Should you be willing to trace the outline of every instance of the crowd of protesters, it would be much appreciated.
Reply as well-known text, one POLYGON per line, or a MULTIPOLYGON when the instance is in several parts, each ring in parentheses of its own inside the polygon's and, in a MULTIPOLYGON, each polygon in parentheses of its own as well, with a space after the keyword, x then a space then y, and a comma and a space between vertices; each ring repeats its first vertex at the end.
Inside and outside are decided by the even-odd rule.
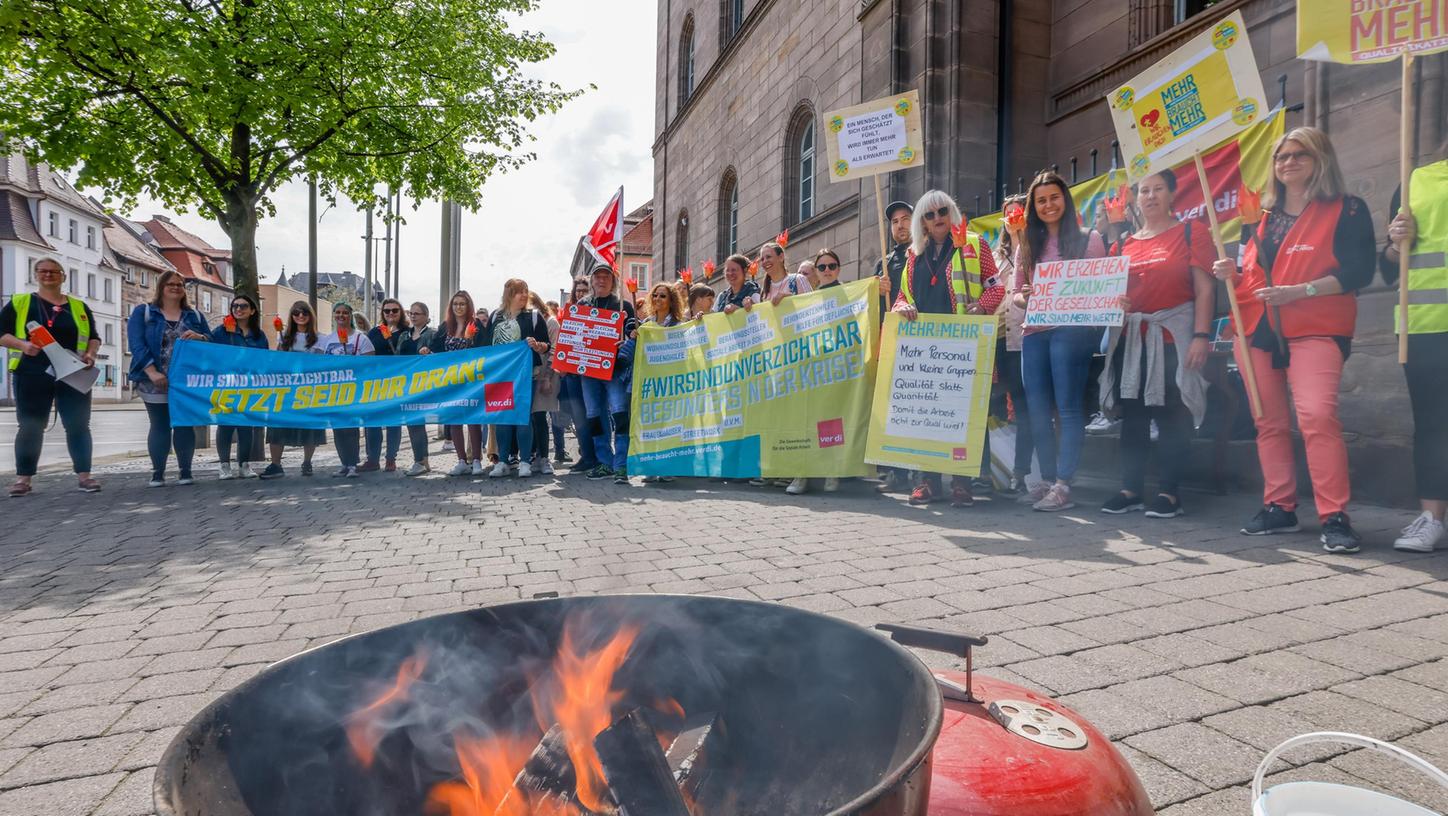
MULTIPOLYGON (((996 411, 1014 418, 1014 449, 999 452, 1011 475, 1000 484, 938 474, 881 469, 878 492, 908 494, 908 503, 970 506, 981 489, 1016 498, 1040 512, 1058 512, 1077 506, 1072 491, 1083 456, 1089 392, 1104 412, 1120 416, 1120 488, 1099 511, 1169 519, 1185 513, 1181 485, 1191 438, 1206 412, 1207 385, 1201 373, 1211 353, 1218 281, 1233 288, 1242 308, 1232 354, 1251 361, 1261 405, 1255 444, 1264 483, 1263 508, 1240 529, 1247 536, 1299 531, 1293 421, 1303 438, 1322 545, 1329 552, 1356 553, 1361 541, 1348 516, 1351 487, 1338 407, 1339 384, 1356 328, 1356 294, 1378 275, 1394 284, 1403 252, 1410 254, 1407 381, 1415 428, 1413 467, 1422 509, 1393 546, 1426 553, 1443 541, 1448 492, 1448 382, 1441 370, 1448 353, 1448 145, 1414 175, 1408 214, 1394 196, 1385 242, 1379 246, 1366 202, 1349 194, 1330 141, 1315 128, 1297 128, 1278 141, 1260 218, 1246 218, 1237 259, 1219 253, 1207 224, 1177 219, 1173 205, 1179 182, 1170 169, 1142 178, 1127 195, 1108 199, 1093 227, 1084 224, 1067 182, 1051 171, 1037 175, 1026 194, 1005 201, 1004 226, 994 246, 967 229, 956 201, 937 189, 885 209, 893 245, 875 269, 884 308, 911 322, 923 314, 996 315, 1001 320, 995 370, 996 411), (1034 273, 1041 263, 1110 255, 1131 259, 1122 327, 1025 326, 1034 273), (1154 495, 1145 485, 1153 446, 1158 484, 1154 495)), ((628 485, 631 367, 639 324, 677 325, 713 312, 729 313, 840 285, 841 255, 824 248, 792 269, 783 239, 763 244, 755 258, 736 253, 723 260, 720 289, 685 279, 639 291, 604 264, 575 281, 564 304, 546 302, 521 279, 507 280, 497 309, 480 309, 466 290, 450 297, 435 328, 427 304, 385 300, 372 327, 345 302, 334 306, 332 334, 319 335, 316 316, 305 301, 293 304, 277 339, 277 352, 341 355, 421 355, 523 341, 532 353, 534 392, 530 421, 509 426, 457 425, 443 429, 444 448, 457 457, 448 476, 531 477, 571 461, 570 472, 628 485), (560 312, 572 303, 624 312, 624 335, 610 380, 555 373, 545 362, 558 341, 560 312), (565 443, 571 425, 579 457, 574 462, 565 443)), ((60 415, 80 491, 101 490, 91 473, 90 396, 58 383, 30 335, 36 325, 92 366, 101 342, 88 306, 63 292, 65 270, 48 258, 35 265, 38 293, 17 295, 0 312, 0 344, 8 349, 17 407, 17 478, 8 495, 29 495, 50 411, 60 415)), ((130 377, 149 417, 150 486, 162 487, 174 452, 178 485, 194 484, 195 434, 170 425, 167 372, 177 340, 200 340, 267 350, 257 302, 238 294, 223 325, 213 328, 189 302, 179 273, 159 275, 152 298, 129 315, 130 377)), ((268 427, 269 464, 253 463, 254 431, 221 425, 216 436, 221 479, 284 477, 283 451, 302 449, 301 476, 311 476, 314 451, 326 441, 320 429, 268 427)), ((333 429, 340 478, 396 469, 403 427, 333 429)), ((428 428, 407 427, 412 478, 431 471, 428 428)), ((755 479, 793 494, 840 489, 840 479, 755 479)))

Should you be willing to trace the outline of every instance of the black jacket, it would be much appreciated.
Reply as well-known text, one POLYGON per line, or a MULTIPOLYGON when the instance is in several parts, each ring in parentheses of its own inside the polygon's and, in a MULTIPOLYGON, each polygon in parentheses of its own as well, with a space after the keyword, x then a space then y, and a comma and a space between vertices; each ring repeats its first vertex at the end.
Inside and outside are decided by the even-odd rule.
MULTIPOLYGON (((475 348, 484 345, 489 331, 487 316, 482 317, 475 317, 474 322, 476 329, 475 333, 467 347, 475 348)), ((429 347, 434 353, 447 351, 446 344, 449 337, 447 333, 447 322, 438 325, 429 347)))
POLYGON ((368 330, 367 335, 375 350, 375 355, 379 356, 400 355, 411 355, 416 354, 416 343, 411 339, 410 330, 401 330, 393 333, 390 338, 384 338, 380 325, 368 330))

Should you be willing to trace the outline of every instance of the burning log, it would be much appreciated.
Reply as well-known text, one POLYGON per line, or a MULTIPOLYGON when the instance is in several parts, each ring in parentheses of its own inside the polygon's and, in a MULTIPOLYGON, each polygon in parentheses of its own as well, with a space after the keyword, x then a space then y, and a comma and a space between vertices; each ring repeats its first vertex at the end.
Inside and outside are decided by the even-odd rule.
POLYGON ((636 709, 596 735, 594 742, 608 784, 619 805, 621 816, 690 816, 689 810, 675 780, 673 772, 655 733, 641 710, 636 709))
POLYGON ((674 739, 666 752, 666 758, 675 781, 681 788, 686 801, 698 801, 698 791, 707 775, 707 748, 711 736, 720 727, 717 714, 709 713, 686 719, 684 729, 674 739))
POLYGON ((531 809, 546 813, 575 813, 579 816, 611 816, 611 814, 597 814, 577 802, 577 775, 568 751, 566 736, 561 726, 555 724, 543 736, 514 780, 513 787, 495 809, 494 816, 501 816, 515 812, 520 801, 527 802, 531 809))

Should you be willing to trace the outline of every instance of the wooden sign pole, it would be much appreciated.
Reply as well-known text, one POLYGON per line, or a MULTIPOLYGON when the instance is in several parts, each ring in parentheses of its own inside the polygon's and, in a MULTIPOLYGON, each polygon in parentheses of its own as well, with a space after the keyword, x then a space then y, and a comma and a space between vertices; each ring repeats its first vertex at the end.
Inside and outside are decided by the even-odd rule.
MULTIPOLYGON (((1409 200, 1409 190, 1413 164, 1412 148, 1414 131, 1416 130, 1413 87, 1413 54, 1405 51, 1402 57, 1400 147, 1400 212, 1410 214, 1409 200)), ((1410 254, 1411 246, 1404 242, 1398 245, 1399 260, 1398 355, 1400 365, 1408 362, 1408 327, 1410 254)))
POLYGON ((881 252, 881 274, 888 279, 889 275, 888 268, 888 253, 887 230, 885 211, 885 203, 882 197, 882 190, 879 178, 880 174, 876 173, 872 177, 874 184, 874 192, 877 204, 877 213, 879 220, 879 233, 881 252))
MULTIPOLYGON (((1254 419, 1262 419, 1261 400, 1250 355, 1250 338, 1243 323, 1234 284, 1227 280, 1226 285, 1231 314, 1238 334, 1235 341, 1242 351, 1239 361, 1249 399, 1250 408, 1254 419)), ((1193 153, 1197 174, 1204 198, 1205 208, 1218 259, 1227 259, 1225 247, 1220 235, 1214 200, 1199 150, 1193 153)))

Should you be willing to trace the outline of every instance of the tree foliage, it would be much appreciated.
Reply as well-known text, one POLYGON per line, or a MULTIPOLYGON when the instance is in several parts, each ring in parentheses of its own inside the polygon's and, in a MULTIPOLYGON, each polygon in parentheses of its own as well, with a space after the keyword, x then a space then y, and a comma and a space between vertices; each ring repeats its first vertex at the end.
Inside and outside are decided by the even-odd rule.
POLYGON ((54 166, 79 169, 79 181, 127 204, 142 192, 180 210, 195 208, 217 220, 231 237, 238 288, 255 292, 255 231, 259 214, 274 214, 269 195, 289 179, 314 175, 325 195, 343 194, 358 202, 376 202, 378 185, 390 183, 414 199, 447 198, 475 208, 486 178, 532 158, 522 151, 528 122, 557 109, 576 93, 526 77, 522 69, 551 55, 554 47, 537 34, 512 29, 518 15, 534 7, 537 0, 5 0, 0 6, 0 130, 54 166))

